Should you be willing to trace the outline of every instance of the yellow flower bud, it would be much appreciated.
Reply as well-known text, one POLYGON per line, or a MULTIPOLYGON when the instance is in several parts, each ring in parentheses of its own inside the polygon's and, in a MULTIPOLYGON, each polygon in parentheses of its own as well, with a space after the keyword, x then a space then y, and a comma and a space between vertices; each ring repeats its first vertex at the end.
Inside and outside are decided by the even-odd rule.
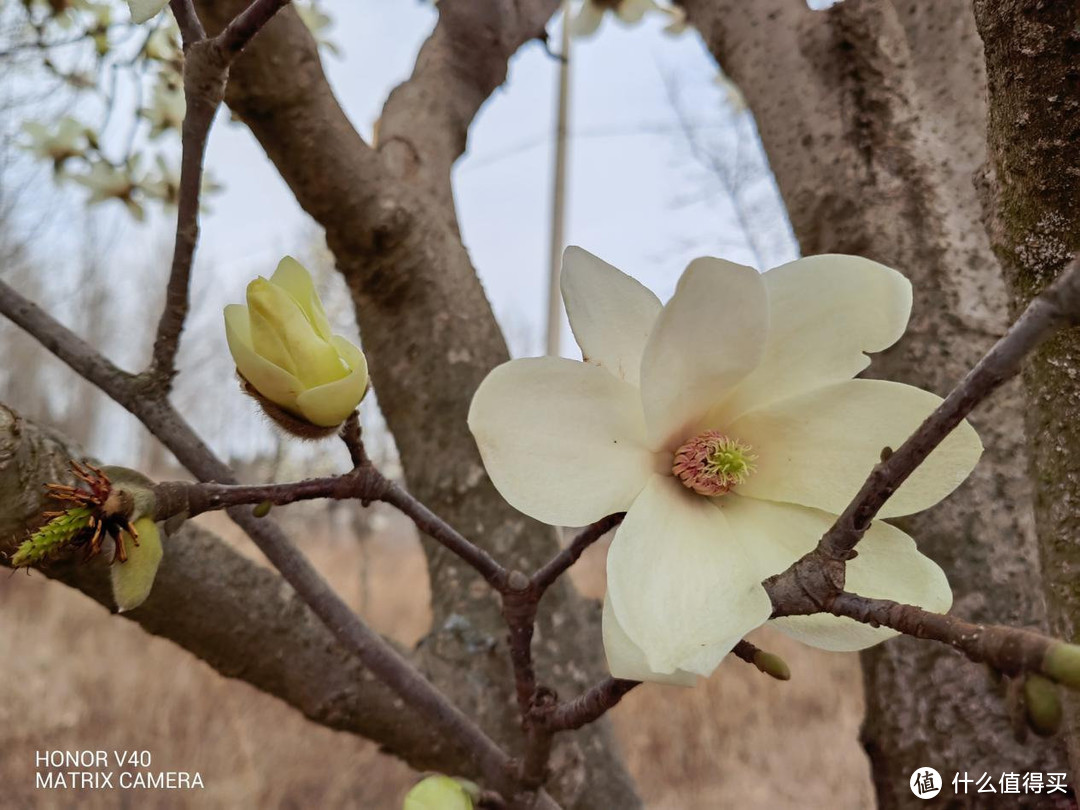
POLYGON ((472 810, 473 804, 471 797, 462 784, 456 780, 443 775, 433 775, 422 780, 409 791, 404 800, 403 810, 472 810))
POLYGON ((268 413, 287 428, 297 427, 296 420, 305 425, 332 429, 341 424, 357 407, 367 390, 368 380, 366 360, 359 348, 341 336, 333 334, 309 272, 291 257, 285 257, 269 280, 261 277, 252 281, 247 287, 247 305, 230 305, 225 308, 226 333, 230 350, 240 375, 268 413))

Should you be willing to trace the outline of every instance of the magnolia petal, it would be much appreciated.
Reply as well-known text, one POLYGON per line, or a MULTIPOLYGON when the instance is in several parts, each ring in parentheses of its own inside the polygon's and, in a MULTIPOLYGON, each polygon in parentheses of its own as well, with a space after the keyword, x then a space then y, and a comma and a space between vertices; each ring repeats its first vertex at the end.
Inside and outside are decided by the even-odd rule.
POLYGON ((609 598, 605 597, 602 618, 603 641, 609 670, 614 678, 647 681, 680 686, 693 686, 698 678, 694 673, 678 670, 671 674, 656 673, 649 669, 643 652, 626 634, 615 615, 609 598))
POLYGON ((283 288, 263 278, 257 278, 247 286, 247 299, 253 348, 256 353, 293 374, 307 387, 315 387, 344 377, 348 372, 331 343, 317 334, 307 316, 293 297, 283 288))
POLYGON ((702 258, 692 261, 679 281, 675 294, 661 312, 647 341, 642 362, 641 389, 650 446, 657 449, 674 450, 688 434, 760 361, 768 329, 767 295, 760 275, 751 268, 715 258, 702 258))
POLYGON ((823 255, 803 258, 768 271, 761 276, 768 294, 769 330, 761 363, 743 380, 722 407, 723 416, 730 420, 749 410, 830 384, 853 378, 871 362, 865 352, 879 352, 895 343, 905 330, 912 307, 911 283, 895 270, 861 257, 840 255, 823 255))
POLYGON ((299 394, 296 401, 299 412, 306 420, 318 426, 331 427, 341 424, 357 407, 366 393, 369 379, 366 359, 361 350, 342 337, 333 335, 332 343, 350 369, 346 376, 333 382, 306 390, 299 394))
POLYGON ((586 361, 606 369, 621 379, 636 386, 639 382, 641 361, 647 339, 662 306, 658 298, 639 282, 585 250, 571 245, 564 253, 561 280, 562 293, 572 331, 586 361))
POLYGON ((139 24, 146 22, 157 14, 168 5, 168 0, 128 0, 132 22, 139 24))
POLYGON ((286 256, 280 262, 269 281, 286 290, 297 302, 320 337, 326 341, 331 341, 333 334, 310 273, 302 265, 290 256, 286 256))
POLYGON ((608 592, 615 615, 625 634, 644 654, 648 668, 652 673, 674 675, 679 669, 707 676, 745 634, 764 623, 771 613, 771 603, 760 583, 755 561, 739 537, 732 532, 722 511, 710 500, 692 493, 670 476, 654 475, 635 501, 614 538, 607 557, 608 592))
POLYGON ((226 335, 230 351, 239 372, 248 382, 266 398, 291 411, 297 410, 296 399, 303 388, 299 380, 293 375, 256 354, 251 345, 250 325, 248 307, 241 305, 227 305, 225 311, 226 335))
POLYGON ((591 0, 584 0, 580 9, 570 22, 570 35, 580 38, 590 37, 596 33, 602 21, 604 10, 591 0))
POLYGON ((137 544, 127 532, 121 532, 121 540, 124 544, 127 558, 124 562, 116 561, 110 567, 110 576, 115 603, 120 613, 131 610, 142 604, 149 597, 163 554, 163 549, 158 528, 151 518, 140 518, 133 523, 138 536, 137 544))
POLYGON ((490 478, 502 496, 515 508, 539 520, 553 525, 576 526, 588 524, 606 515, 627 510, 648 479, 655 461, 645 446, 643 421, 637 389, 595 366, 562 358, 533 358, 510 361, 494 369, 480 385, 471 404, 468 421, 490 478))
MULTIPOLYGON (((880 458, 883 447, 897 448, 942 401, 936 395, 904 384, 886 381, 857 379, 828 386, 744 414, 723 429, 732 436, 751 445, 757 455, 756 469, 738 489, 740 495, 804 505, 839 514, 848 505, 880 458)), ((883 507, 878 516, 884 518, 919 512, 939 502, 964 481, 979 459, 983 447, 974 429, 965 420, 940 444, 883 507)))

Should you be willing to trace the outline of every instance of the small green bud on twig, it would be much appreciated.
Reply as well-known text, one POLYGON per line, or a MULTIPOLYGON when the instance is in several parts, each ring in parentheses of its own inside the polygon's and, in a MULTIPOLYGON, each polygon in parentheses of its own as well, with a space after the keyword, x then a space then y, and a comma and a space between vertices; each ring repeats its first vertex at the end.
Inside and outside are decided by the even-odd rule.
POLYGON ((260 518, 266 517, 270 513, 272 506, 271 501, 265 500, 254 507, 252 511, 253 517, 260 518))
POLYGON ((791 676, 790 668, 784 660, 779 656, 759 649, 754 653, 753 660, 753 664, 762 672, 778 680, 785 681, 789 680, 791 676))
POLYGON ((1061 684, 1073 689, 1080 689, 1080 646, 1063 642, 1059 642, 1050 646, 1045 655, 1040 672, 1047 677, 1061 684))
POLYGON ((1052 681, 1038 674, 1032 674, 1026 678, 1023 691, 1027 724, 1038 736, 1052 736, 1060 729, 1063 711, 1057 687, 1052 681))

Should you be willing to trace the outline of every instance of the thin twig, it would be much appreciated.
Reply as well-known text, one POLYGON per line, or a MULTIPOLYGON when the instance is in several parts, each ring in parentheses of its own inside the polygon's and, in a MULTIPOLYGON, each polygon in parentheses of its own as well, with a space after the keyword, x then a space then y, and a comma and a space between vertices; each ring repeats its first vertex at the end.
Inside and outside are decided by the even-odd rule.
POLYGON ((571 730, 579 728, 600 718, 620 701, 624 695, 640 684, 636 681, 608 677, 574 699, 535 712, 535 721, 551 732, 571 730))
POLYGON ((201 40, 185 46, 184 83, 186 109, 182 129, 182 151, 175 240, 169 280, 166 289, 165 305, 159 322, 153 348, 152 362, 147 379, 156 392, 167 392, 175 375, 180 336, 188 313, 190 276, 199 234, 199 211, 205 152, 212 122, 223 99, 229 64, 213 40, 201 40))
POLYGON ((289 0, 256 0, 230 23, 217 37, 207 41, 191 0, 172 0, 172 9, 182 30, 184 45, 184 90, 186 109, 182 129, 182 156, 177 208, 177 225, 169 280, 167 284, 165 306, 159 321, 155 338, 151 366, 146 375, 147 387, 155 393, 168 392, 176 372, 176 360, 181 335, 189 308, 191 270, 199 235, 199 212, 205 152, 211 126, 222 101, 230 63, 257 32, 289 0))
POLYGON ((555 554, 552 558, 532 575, 532 585, 542 593, 575 563, 586 549, 614 528, 619 525, 625 516, 625 513, 615 513, 599 520, 582 529, 568 545, 555 554))
POLYGON ((916 606, 897 603, 889 600, 870 598, 845 592, 838 595, 830 605, 832 615, 848 617, 866 624, 888 627, 910 636, 942 642, 960 651, 975 663, 986 663, 1005 674, 1012 675, 1027 671, 1041 672, 1049 649, 1061 641, 1028 630, 996 625, 985 625, 969 622, 953 616, 932 613, 916 606))
POLYGON ((170 7, 176 20, 181 33, 182 41, 185 47, 203 41, 206 37, 204 29, 194 7, 193 0, 170 0, 170 7))
POLYGON ((157 520, 166 520, 176 515, 191 517, 205 512, 226 509, 238 505, 268 503, 279 506, 302 501, 317 499, 380 501, 392 505, 412 520, 416 527, 468 563, 496 589, 502 591, 507 589, 508 572, 487 551, 472 543, 400 486, 384 476, 369 460, 347 474, 286 483, 247 485, 177 481, 161 482, 154 487, 157 520))
POLYGON ((467 562, 497 591, 502 592, 507 588, 508 571, 485 550, 471 542, 407 491, 394 482, 386 479, 386 490, 376 499, 393 506, 410 518, 416 527, 467 562))
POLYGON ((1003 383, 1019 373, 1025 357, 1063 327, 1080 324, 1080 256, 1077 256, 1048 288, 1034 298, 1017 321, 963 379, 937 408, 902 445, 876 466, 856 496, 821 540, 817 547, 824 556, 845 561, 878 512, 891 496, 969 413, 1003 383))
POLYGON ((269 20, 282 8, 289 3, 289 0, 255 0, 246 9, 234 18, 218 36, 217 39, 222 49, 232 57, 240 53, 269 20))
POLYGON ((361 467, 369 461, 363 442, 359 411, 354 411, 347 419, 341 429, 340 435, 349 452, 354 469, 361 467))

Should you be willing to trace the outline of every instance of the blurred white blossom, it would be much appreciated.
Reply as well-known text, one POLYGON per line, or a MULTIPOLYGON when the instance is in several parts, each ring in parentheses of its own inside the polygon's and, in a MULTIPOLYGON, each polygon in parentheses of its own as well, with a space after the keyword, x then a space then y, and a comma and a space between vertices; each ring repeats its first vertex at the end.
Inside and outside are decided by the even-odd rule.
POLYGON ((667 30, 671 33, 678 33, 685 29, 685 14, 678 8, 661 6, 653 0, 584 0, 577 12, 570 22, 570 33, 576 37, 588 37, 596 33, 606 13, 610 12, 622 23, 632 25, 641 21, 647 12, 654 11, 670 15, 673 19, 667 30))
POLYGON ((70 116, 65 116, 57 122, 55 128, 51 129, 40 122, 28 121, 23 124, 23 129, 29 140, 23 145, 38 157, 51 160, 54 165, 54 170, 59 171, 65 162, 71 158, 82 156, 91 142, 92 134, 84 124, 70 116))
POLYGON ((141 113, 151 124, 150 138, 156 138, 168 131, 181 131, 186 107, 183 89, 177 77, 163 73, 155 84, 150 104, 141 113))
POLYGON ((122 166, 116 166, 101 158, 92 163, 88 171, 84 173, 70 175, 73 180, 89 189, 91 193, 88 203, 95 204, 111 200, 116 200, 122 202, 134 218, 141 222, 144 218, 143 208, 136 199, 140 186, 137 176, 137 159, 130 160, 122 166))

